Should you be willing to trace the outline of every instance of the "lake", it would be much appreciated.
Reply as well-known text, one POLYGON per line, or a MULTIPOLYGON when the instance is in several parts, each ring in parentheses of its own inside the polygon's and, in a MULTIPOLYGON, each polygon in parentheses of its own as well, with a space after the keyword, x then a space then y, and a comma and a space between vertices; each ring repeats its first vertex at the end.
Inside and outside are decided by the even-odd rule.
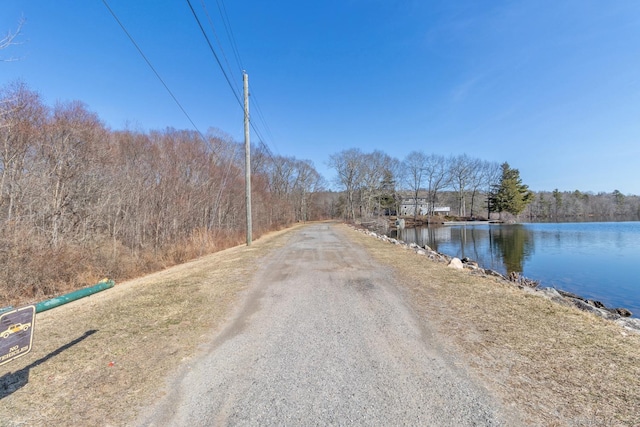
POLYGON ((456 225, 399 230, 398 238, 406 242, 427 245, 438 252, 461 258, 468 257, 476 261, 482 266, 505 274, 517 272, 528 278, 539 281, 544 288, 549 286, 572 292, 584 297, 601 301, 608 307, 623 307, 632 311, 635 317, 640 317, 640 265, 640 222, 594 222, 590 223, 545 223, 456 225))

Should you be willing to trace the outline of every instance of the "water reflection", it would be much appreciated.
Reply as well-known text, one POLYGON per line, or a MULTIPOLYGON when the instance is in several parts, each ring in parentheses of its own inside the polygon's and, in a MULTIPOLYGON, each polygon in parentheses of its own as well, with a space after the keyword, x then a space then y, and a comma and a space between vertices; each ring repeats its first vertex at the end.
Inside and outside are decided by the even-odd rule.
POLYGON ((410 228, 398 230, 397 238, 401 240, 410 243, 415 243, 422 247, 427 246, 437 251, 438 245, 441 243, 451 242, 451 227, 418 227, 416 228, 410 228))
POLYGON ((523 262, 531 257, 534 251, 534 244, 533 233, 521 225, 512 225, 508 226, 489 227, 490 248, 499 250, 501 256, 507 273, 515 272, 520 273, 524 272, 523 262))
POLYGON ((402 240, 428 246, 441 253, 461 258, 468 257, 477 261, 482 266, 505 274, 516 272, 534 280, 539 280, 542 286, 552 286, 604 302, 608 306, 625 307, 636 313, 640 314, 640 282, 634 267, 640 264, 640 222, 620 222, 616 223, 547 223, 508 225, 459 225, 399 230, 397 237, 402 240))
POLYGON ((480 264, 507 274, 513 272, 522 273, 524 269, 524 263, 534 251, 534 241, 532 232, 522 225, 490 226, 422 227, 400 230, 398 232, 398 238, 406 242, 412 242, 422 246, 427 246, 439 252, 457 256, 461 258, 467 257, 477 260, 480 264))

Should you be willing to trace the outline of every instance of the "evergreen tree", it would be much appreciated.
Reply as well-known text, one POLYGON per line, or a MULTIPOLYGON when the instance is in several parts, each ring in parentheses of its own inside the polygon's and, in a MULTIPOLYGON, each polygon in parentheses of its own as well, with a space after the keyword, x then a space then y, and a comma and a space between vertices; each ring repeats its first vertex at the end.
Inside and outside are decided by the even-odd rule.
POLYGON ((554 208, 555 215, 556 221, 558 216, 558 211, 561 209, 562 205, 562 193, 556 188, 554 190, 552 194, 555 202, 555 210, 554 208))
POLYGON ((390 170, 384 170, 383 176, 378 193, 377 201, 378 203, 378 213, 390 214, 396 211, 396 183, 393 174, 390 170))
POLYGON ((490 203, 491 211, 496 212, 508 212, 514 215, 520 214, 533 199, 534 194, 528 188, 528 186, 523 184, 518 170, 512 168, 506 162, 501 165, 502 172, 499 184, 493 186, 493 190, 490 196, 490 203))

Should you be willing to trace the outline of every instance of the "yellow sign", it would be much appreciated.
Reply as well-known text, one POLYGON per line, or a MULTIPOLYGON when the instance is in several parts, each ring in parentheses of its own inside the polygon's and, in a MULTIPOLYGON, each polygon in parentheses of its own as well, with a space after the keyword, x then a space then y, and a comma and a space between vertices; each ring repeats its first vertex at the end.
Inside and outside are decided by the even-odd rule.
POLYGON ((0 314, 0 365, 1 365, 26 354, 31 350, 33 338, 33 331, 35 323, 35 305, 31 305, 0 314))

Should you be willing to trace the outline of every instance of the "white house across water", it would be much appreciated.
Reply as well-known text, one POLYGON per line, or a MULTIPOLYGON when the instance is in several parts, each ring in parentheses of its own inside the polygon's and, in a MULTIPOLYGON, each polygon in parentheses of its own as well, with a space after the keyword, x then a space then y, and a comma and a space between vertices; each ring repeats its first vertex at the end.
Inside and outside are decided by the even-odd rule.
MULTIPOLYGON (((400 216, 406 216, 415 215, 417 210, 417 215, 427 215, 429 212, 429 205, 426 198, 406 198, 401 201, 400 208, 400 216)), ((450 213, 450 207, 434 206, 432 212, 437 215, 446 215, 450 213)))

